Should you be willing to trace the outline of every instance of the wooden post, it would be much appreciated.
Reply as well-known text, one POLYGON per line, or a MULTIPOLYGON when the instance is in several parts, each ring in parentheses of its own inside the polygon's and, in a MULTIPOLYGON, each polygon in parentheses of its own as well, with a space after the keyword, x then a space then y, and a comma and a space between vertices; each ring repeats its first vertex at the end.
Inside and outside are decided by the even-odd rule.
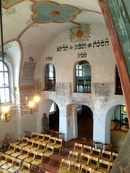
POLYGON ((106 26, 108 30, 112 45, 115 59, 117 67, 121 82, 123 91, 123 93, 126 105, 128 118, 129 126, 130 128, 130 84, 129 77, 126 66, 124 58, 120 44, 118 39, 116 30, 113 23, 111 14, 110 14, 108 6, 106 0, 98 0, 98 2, 105 20, 106 26))

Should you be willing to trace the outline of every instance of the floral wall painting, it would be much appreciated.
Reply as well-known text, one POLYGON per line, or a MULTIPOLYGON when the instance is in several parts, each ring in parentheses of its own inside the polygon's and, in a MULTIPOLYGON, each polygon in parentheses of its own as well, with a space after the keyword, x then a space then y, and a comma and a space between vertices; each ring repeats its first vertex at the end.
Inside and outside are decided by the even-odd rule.
POLYGON ((80 42, 88 40, 86 41, 88 41, 90 37, 91 29, 90 24, 83 24, 79 26, 74 26, 74 27, 70 29, 70 38, 69 38, 71 42, 75 43, 76 42, 80 42))

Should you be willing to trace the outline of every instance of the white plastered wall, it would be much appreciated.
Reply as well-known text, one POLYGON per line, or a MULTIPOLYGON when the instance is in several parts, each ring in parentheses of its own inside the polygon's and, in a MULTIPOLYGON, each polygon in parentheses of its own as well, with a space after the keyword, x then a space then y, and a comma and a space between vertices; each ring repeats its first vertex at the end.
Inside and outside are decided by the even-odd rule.
MULTIPOLYGON (((109 40, 109 46, 91 47, 92 48, 87 47, 82 50, 74 50, 62 51, 58 52, 57 49, 60 46, 66 45, 74 47, 75 43, 70 42, 69 37, 69 29, 60 34, 52 40, 48 44, 44 50, 46 50, 42 53, 41 57, 37 63, 35 74, 35 79, 40 77, 44 84, 44 68, 46 63, 51 63, 55 66, 56 72, 56 91, 52 92, 42 91, 42 96, 43 100, 50 99, 56 102, 60 110, 60 117, 59 131, 65 134, 67 140, 71 139, 77 136, 76 118, 74 118, 76 113, 74 107, 71 115, 67 113, 67 105, 74 104, 81 104, 86 105, 92 110, 93 114, 93 139, 97 141, 108 142, 110 141, 110 127, 111 113, 110 109, 117 104, 122 104, 124 101, 122 96, 115 96, 115 63, 111 45, 109 40), (91 93, 74 93, 73 89, 74 87, 74 79, 75 75, 74 70, 76 62, 81 60, 85 60, 89 62, 91 66, 92 85, 91 89, 91 93), (77 54, 83 52, 87 52, 87 57, 78 58, 77 54), (53 57, 51 62, 47 61, 46 57, 50 57, 48 56, 53 57), (70 121, 73 124, 70 128, 70 121)), ((88 43, 92 43, 96 40, 104 40, 109 37, 105 26, 101 24, 97 25, 95 24, 91 24, 91 32, 90 36, 89 41, 85 41, 88 43)), ((41 113, 39 113, 39 120, 41 116, 41 113)))
MULTIPOLYGON (((36 67, 35 74, 35 79, 41 78, 42 80, 43 91, 41 92, 42 100, 39 106, 39 111, 32 114, 28 113, 24 114, 19 113, 18 117, 14 116, 10 122, 5 125, 1 121, 1 131, 3 131, 0 137, 2 141, 5 133, 9 131, 14 134, 24 135, 24 130, 43 132, 43 127, 42 123, 43 113, 46 113, 48 118, 50 107, 53 101, 58 105, 59 109, 59 131, 65 134, 65 140, 68 140, 77 137, 78 133, 76 115, 76 109, 77 105, 86 105, 92 110, 93 114, 93 139, 99 141, 106 142, 110 142, 110 130, 111 110, 114 105, 124 103, 122 96, 114 96, 115 86, 115 63, 110 42, 109 41, 109 46, 103 47, 90 48, 86 47, 86 49, 82 50, 72 50, 57 52, 57 47, 61 45, 65 44, 69 46, 73 46, 76 44, 69 41, 69 30, 62 33, 53 39, 44 49, 45 50, 40 57, 36 67), (91 93, 78 93, 74 92, 75 66, 75 64, 81 60, 85 60, 89 62, 91 66, 92 84, 91 93), (44 69, 46 64, 51 63, 55 66, 56 74, 56 91, 44 91, 44 69), (87 52, 87 57, 82 58, 78 58, 77 54, 82 52, 87 52), (46 61, 46 57, 50 56, 53 57, 52 61, 46 61), (72 109, 68 114, 68 105, 72 105, 72 109), (102 90, 104 87, 109 89, 105 94, 102 90)), ((104 25, 91 25, 91 36, 89 42, 93 43, 95 40, 99 40, 108 38, 108 34, 104 25)), ((15 56, 10 53, 14 58, 12 62, 14 68, 18 65, 14 73, 15 78, 14 81, 19 77, 17 71, 19 66, 20 60, 14 64, 15 56)), ((16 86, 19 83, 14 82, 16 86)), ((19 56, 20 59, 20 53, 19 56)))
MULTIPOLYGON (((41 92, 42 100, 39 106, 39 111, 32 114, 28 113, 15 117, 5 126, 1 122, 1 128, 4 129, 4 133, 1 133, 1 139, 3 139, 4 134, 9 131, 13 133, 24 135, 24 130, 43 132, 43 127, 42 123, 43 113, 46 113, 48 118, 50 107, 53 101, 58 105, 59 109, 59 131, 65 134, 65 140, 68 140, 77 137, 78 133, 76 115, 76 109, 77 105, 86 105, 92 110, 93 114, 93 139, 99 141, 106 142, 110 142, 110 132, 111 108, 117 104, 123 104, 124 102, 122 96, 114 96, 115 86, 115 63, 110 42, 109 41, 109 46, 104 47, 86 48, 82 50, 72 50, 57 52, 57 47, 65 44, 69 46, 73 46, 76 44, 70 42, 69 37, 69 29, 60 34, 52 40, 48 44, 44 49, 45 50, 40 57, 36 67, 34 79, 42 78, 42 85, 44 90, 44 69, 46 64, 51 63, 55 66, 56 72, 56 91, 44 91, 41 92), (91 93, 74 93, 75 68, 75 64, 81 60, 85 60, 89 62, 91 66, 92 84, 91 93), (107 96, 99 89, 103 85, 110 90, 107 92, 107 96), (87 52, 87 57, 82 58, 78 58, 77 54, 82 52, 87 52), (70 113, 68 113, 68 105, 72 105, 72 109, 70 113), (47 61, 45 57, 49 57, 53 57, 52 61, 47 61)), ((106 29, 104 25, 97 25, 93 24, 91 27, 91 35, 90 39, 85 43, 92 43, 96 40, 100 40, 104 39, 109 38, 106 29)), ((14 81, 16 80, 15 85, 18 85, 17 81, 18 75, 17 71, 19 66, 20 60, 13 65, 14 69, 17 66, 14 73, 15 78, 14 81)), ((14 59, 12 62, 13 64, 15 60, 15 56, 9 52, 14 59)), ((18 56, 20 57, 20 53, 18 56)))

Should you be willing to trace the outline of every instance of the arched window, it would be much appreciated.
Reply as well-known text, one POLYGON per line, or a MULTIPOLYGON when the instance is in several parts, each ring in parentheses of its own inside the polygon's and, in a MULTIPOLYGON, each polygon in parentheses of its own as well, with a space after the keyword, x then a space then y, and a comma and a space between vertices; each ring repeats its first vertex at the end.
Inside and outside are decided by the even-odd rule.
POLYGON ((10 102, 10 89, 9 74, 9 69, 6 63, 2 64, 4 63, 0 60, 0 103, 10 102))
POLYGON ((53 64, 47 64, 45 68, 45 90, 48 90, 55 91, 55 69, 53 64))
POLYGON ((115 90, 115 94, 118 95, 122 95, 123 93, 122 92, 122 88, 120 79, 117 67, 116 68, 116 73, 115 71, 116 75, 116 79, 115 86, 116 84, 115 90))
POLYGON ((76 92, 85 92, 90 93, 91 91, 91 67, 90 65, 87 61, 83 60, 85 61, 81 61, 76 64, 75 72, 76 78, 76 86, 75 88, 76 92))

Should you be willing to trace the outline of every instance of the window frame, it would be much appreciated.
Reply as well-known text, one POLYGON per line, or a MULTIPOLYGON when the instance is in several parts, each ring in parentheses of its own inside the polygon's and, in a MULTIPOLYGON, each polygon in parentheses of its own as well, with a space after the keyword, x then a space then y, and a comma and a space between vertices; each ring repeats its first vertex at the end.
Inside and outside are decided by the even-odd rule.
POLYGON ((50 91, 55 91, 55 80, 56 82, 55 75, 55 66, 51 63, 47 64, 46 63, 45 70, 45 77, 44 75, 45 81, 44 80, 45 83, 45 90, 50 91))
POLYGON ((91 82, 92 84, 91 78, 92 76, 91 71, 91 67, 90 63, 86 60, 82 60, 78 62, 75 64, 75 92, 82 93, 80 92, 85 93, 91 93, 91 82), (85 75, 85 66, 89 66, 90 70, 89 68, 89 74, 87 75, 86 76, 87 72, 85 75))
MULTIPOLYGON (((4 104, 6 101, 6 103, 10 103, 11 102, 10 87, 10 72, 9 67, 5 61, 4 64, 4 69, 3 66, 3 62, 0 58, 0 62, 2 65, 2 69, 1 66, 0 67, 1 68, 0 71, 1 75, 3 72, 3 78, 6 73, 7 75, 7 79, 8 83, 6 85, 4 84, 0 85, 0 104, 4 104), (1 94, 1 90, 3 90, 4 88, 4 93, 6 96, 6 98, 4 98, 1 94), (6 89, 8 89, 8 93, 6 91, 6 89), (8 95, 8 97, 7 97, 7 93, 8 95), (9 99, 7 101, 7 98, 9 99), (6 66, 6 71, 5 69, 6 66)), ((3 79, 3 82, 5 82, 5 79, 3 79)))

